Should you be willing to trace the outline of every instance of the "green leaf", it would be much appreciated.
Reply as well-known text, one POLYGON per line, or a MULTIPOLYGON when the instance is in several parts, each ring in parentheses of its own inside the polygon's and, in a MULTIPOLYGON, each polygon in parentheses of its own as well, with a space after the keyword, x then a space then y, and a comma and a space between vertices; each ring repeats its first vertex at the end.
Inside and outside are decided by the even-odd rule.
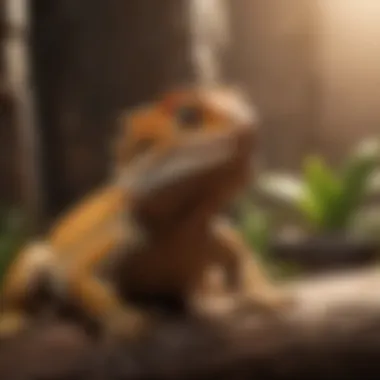
POLYGON ((266 196, 272 200, 283 204, 289 206, 293 207, 297 207, 299 200, 303 193, 303 184, 301 180, 294 176, 283 173, 266 173, 259 176, 255 183, 255 188, 259 195, 263 195, 266 196))
POLYGON ((379 163, 379 157, 374 150, 369 151, 361 150, 348 159, 342 173, 342 182, 343 186, 342 191, 342 195, 340 199, 340 222, 343 227, 347 227, 357 211, 362 201, 368 193, 369 186, 374 177, 375 171, 379 163))
POLYGON ((261 254, 265 254, 267 251, 269 239, 269 235, 270 225, 268 216, 261 210, 255 206, 251 203, 245 202, 246 209, 242 213, 240 226, 242 234, 244 239, 251 248, 255 251, 261 254))
POLYGON ((323 230, 334 228, 335 224, 335 206, 337 198, 340 196, 341 185, 338 179, 330 169, 322 158, 315 156, 310 156, 305 161, 304 167, 305 179, 305 185, 304 196, 301 200, 300 205, 305 215, 316 229, 323 230))
POLYGON ((356 236, 367 239, 370 239, 374 241, 380 242, 380 205, 370 205, 365 207, 360 210, 355 214, 350 222, 349 231, 351 235, 356 236))
POLYGON ((2 213, 0 217, 1 221, 0 230, 0 284, 1 284, 5 273, 21 246, 25 242, 26 236, 26 226, 25 219, 18 209, 8 209, 7 211, 2 213))
POLYGON ((380 169, 377 169, 372 172, 369 176, 366 186, 365 191, 365 195, 370 197, 373 196, 380 196, 380 169))
POLYGON ((374 161, 380 164, 380 138, 372 137, 366 139, 359 143, 357 147, 353 151, 351 155, 351 159, 356 160, 367 160, 374 161))

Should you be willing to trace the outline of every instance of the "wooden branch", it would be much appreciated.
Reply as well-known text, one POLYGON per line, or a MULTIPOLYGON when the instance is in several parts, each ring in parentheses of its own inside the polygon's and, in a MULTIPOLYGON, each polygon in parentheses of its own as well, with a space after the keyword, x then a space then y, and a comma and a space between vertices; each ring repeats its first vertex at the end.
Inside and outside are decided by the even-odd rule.
POLYGON ((374 269, 326 278, 302 280, 289 285, 297 299, 297 306, 289 313, 276 320, 246 314, 233 317, 223 325, 214 323, 182 321, 164 323, 147 341, 131 346, 125 344, 93 342, 77 327, 59 322, 39 327, 0 346, 0 378, 9 380, 16 379, 112 379, 207 379, 301 379, 325 378, 366 379, 371 372, 380 377, 380 272, 374 269))
POLYGON ((4 51, 6 59, 6 84, 14 99, 17 119, 18 138, 20 149, 20 169, 22 184, 22 201, 29 218, 30 226, 37 226, 35 233, 41 226, 44 210, 44 201, 46 197, 41 170, 41 152, 42 144, 39 131, 36 108, 36 101, 35 80, 32 68, 32 54, 30 46, 30 1, 24 0, 7 0, 1 3, 5 10, 7 39, 4 44, 4 51))

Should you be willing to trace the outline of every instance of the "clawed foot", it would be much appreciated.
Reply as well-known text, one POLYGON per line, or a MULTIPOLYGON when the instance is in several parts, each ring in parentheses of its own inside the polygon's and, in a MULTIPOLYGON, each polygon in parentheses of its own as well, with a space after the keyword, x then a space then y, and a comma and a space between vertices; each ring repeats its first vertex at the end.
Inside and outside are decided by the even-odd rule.
POLYGON ((210 318, 221 317, 226 315, 232 313, 238 309, 239 303, 235 296, 225 295, 227 296, 200 297, 202 298, 193 299, 191 304, 190 309, 193 315, 197 317, 202 317, 210 318))
POLYGON ((296 301, 295 297, 292 294, 278 290, 270 290, 272 291, 264 292, 259 294, 254 293, 244 296, 241 303, 242 308, 245 309, 252 310, 256 312, 268 314, 275 316, 281 316, 288 311, 295 305, 296 301))

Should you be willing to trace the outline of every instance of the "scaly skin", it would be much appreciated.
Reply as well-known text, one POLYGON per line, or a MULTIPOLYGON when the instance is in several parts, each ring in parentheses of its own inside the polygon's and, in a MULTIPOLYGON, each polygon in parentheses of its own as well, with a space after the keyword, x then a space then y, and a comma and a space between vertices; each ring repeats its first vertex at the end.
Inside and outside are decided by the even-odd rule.
POLYGON ((128 301, 128 294, 169 294, 181 298, 193 314, 214 314, 217 308, 215 301, 219 293, 234 292, 233 299, 258 305, 265 310, 277 311, 290 300, 272 285, 236 231, 218 215, 220 211, 250 179, 250 162, 255 139, 255 117, 239 92, 225 88, 202 89, 194 88, 166 95, 156 102, 123 117, 122 126, 115 149, 115 174, 113 179, 75 206, 54 225, 44 242, 32 242, 24 248, 8 272, 2 297, 4 314, 0 324, 0 333, 9 334, 27 325, 28 317, 22 308, 33 286, 43 274, 48 276, 52 290, 74 301, 86 314, 99 323, 105 333, 132 338, 140 336, 151 324, 151 317, 128 301), (224 276, 222 286, 214 286, 210 277, 216 267, 224 276), (113 270, 105 276, 99 274, 102 268, 112 264, 113 270))

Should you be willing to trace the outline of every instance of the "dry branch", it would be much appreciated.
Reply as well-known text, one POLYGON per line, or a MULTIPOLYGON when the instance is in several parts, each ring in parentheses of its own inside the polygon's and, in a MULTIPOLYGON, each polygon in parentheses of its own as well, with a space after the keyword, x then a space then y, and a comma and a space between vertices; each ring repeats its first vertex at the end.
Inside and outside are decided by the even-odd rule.
POLYGON ((78 328, 58 322, 43 326, 0 346, 0 379, 20 379, 100 379, 190 379, 194 378, 215 379, 291 379, 336 378, 363 379, 369 377, 371 373, 380 377, 380 271, 367 270, 328 278, 302 280, 290 285, 297 297, 297 306, 281 319, 274 320, 246 315, 236 316, 221 329, 215 324, 180 321, 163 324, 146 342, 129 347, 124 344, 93 343, 78 328))
POLYGON ((35 80, 32 68, 32 59, 30 27, 30 2, 26 0, 7 0, 2 2, 5 12, 7 31, 7 38, 4 45, 4 51, 6 58, 7 82, 6 84, 15 102, 18 136, 20 151, 19 156, 24 208, 28 215, 29 221, 32 226, 39 226, 42 221, 45 195, 41 170, 41 143, 36 108, 36 101, 35 80))

